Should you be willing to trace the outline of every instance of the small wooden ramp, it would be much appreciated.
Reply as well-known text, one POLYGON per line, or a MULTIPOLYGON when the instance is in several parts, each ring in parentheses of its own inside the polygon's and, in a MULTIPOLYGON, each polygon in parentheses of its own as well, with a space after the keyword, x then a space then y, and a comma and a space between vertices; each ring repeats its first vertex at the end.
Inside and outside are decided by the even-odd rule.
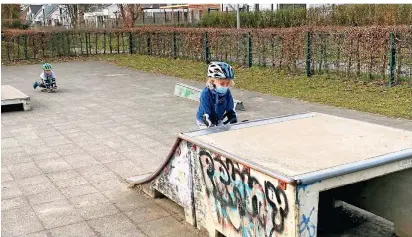
POLYGON ((394 222, 396 231, 399 236, 412 236, 410 224, 412 194, 408 192, 412 187, 412 132, 345 118, 316 113, 309 113, 258 120, 180 134, 167 157, 156 172, 126 179, 131 184, 144 184, 142 189, 154 198, 163 194, 184 208, 186 221, 198 227, 207 229, 211 237, 221 234, 225 236, 317 236, 320 231, 337 223, 328 223, 335 218, 325 216, 325 207, 333 209, 332 200, 340 200, 350 203, 355 203, 361 208, 394 222), (319 197, 325 192, 331 192, 331 200, 319 197))
POLYGON ((24 111, 31 109, 30 97, 18 90, 12 86, 8 85, 2 85, 1 90, 1 104, 3 108, 3 106, 12 105, 17 105, 21 104, 23 108, 24 111))

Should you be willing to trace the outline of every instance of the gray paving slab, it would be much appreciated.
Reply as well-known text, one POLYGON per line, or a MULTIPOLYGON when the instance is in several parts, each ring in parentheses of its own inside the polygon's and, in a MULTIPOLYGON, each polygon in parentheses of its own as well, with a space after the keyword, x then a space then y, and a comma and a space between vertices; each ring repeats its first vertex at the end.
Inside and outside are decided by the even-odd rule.
POLYGON ((26 206, 28 206, 28 202, 26 198, 23 196, 19 196, 21 197, 17 197, 8 199, 1 200, 1 209, 2 211, 7 210, 18 208, 26 206))
POLYGON ((79 222, 81 223, 76 223, 74 224, 56 228, 50 230, 49 233, 54 237, 80 237, 78 236, 87 237, 91 237, 96 236, 94 231, 88 226, 86 222, 79 222))
POLYGON ((80 222, 85 220, 75 211, 73 206, 66 200, 60 200, 32 206, 38 217, 46 229, 50 229, 62 226, 64 226, 80 222))
MULTIPOLYGON (((182 208, 167 199, 153 200, 129 187, 121 178, 153 171, 162 161, 171 147, 178 133, 196 129, 195 114, 199 103, 173 96, 175 82, 180 82, 201 88, 203 83, 196 82, 120 68, 107 63, 90 61, 53 64, 60 90, 56 93, 45 93, 32 89, 32 83, 40 73, 38 65, 3 67, 1 71, 2 83, 11 85, 31 97, 32 111, 2 113, 2 236, 42 237, 87 236, 208 236, 191 226, 184 224, 182 208), (111 77, 114 71, 122 75, 111 77)), ((234 96, 243 102, 247 110, 239 112, 240 119, 255 119, 309 111, 341 116, 404 129, 412 130, 412 120, 396 119, 361 112, 277 97, 236 89, 232 89, 234 96)))
POLYGON ((44 228, 42 224, 37 217, 35 213, 30 206, 25 206, 20 208, 9 210, 2 211, 2 227, 1 236, 15 236, 27 234, 44 230, 44 228))

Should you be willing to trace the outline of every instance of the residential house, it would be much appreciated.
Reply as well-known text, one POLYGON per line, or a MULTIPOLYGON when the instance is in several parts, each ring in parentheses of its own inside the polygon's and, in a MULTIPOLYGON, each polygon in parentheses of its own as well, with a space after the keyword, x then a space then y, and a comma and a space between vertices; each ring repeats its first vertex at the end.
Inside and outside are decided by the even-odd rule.
POLYGON ((55 6, 46 16, 47 27, 48 26, 60 26, 61 24, 61 16, 60 12, 61 8, 59 6, 55 6))
POLYGON ((70 18, 71 18, 68 10, 66 6, 62 5, 57 5, 59 6, 55 6, 53 10, 48 13, 50 14, 46 15, 46 21, 49 22, 48 26, 63 26, 67 28, 70 28, 71 23, 70 18))
POLYGON ((27 13, 25 19, 28 22, 34 22, 35 17, 39 12, 42 8, 42 5, 28 5, 27 8, 27 13))
MULTIPOLYGON (((31 15, 28 20, 30 22, 35 25, 40 26, 63 26, 67 28, 70 28, 71 24, 70 15, 68 10, 66 6, 64 5, 57 5, 49 4, 47 5, 39 5, 36 7, 32 7, 35 11, 38 7, 38 11, 36 13, 31 15)), ((35 5, 33 5, 28 6, 31 7, 35 5)), ((29 16, 30 12, 30 10, 28 15, 29 16)))
POLYGON ((111 27, 115 24, 119 17, 119 12, 120 12, 119 8, 117 4, 104 4, 100 5, 96 5, 91 7, 88 11, 89 12, 84 13, 84 18, 86 25, 86 26, 91 27, 102 28, 111 27))
POLYGON ((59 14, 59 25, 60 25, 68 29, 71 28, 71 15, 69 11, 69 10, 66 5, 60 5, 58 9, 58 13, 54 13, 57 14, 59 14))
POLYGON ((53 19, 50 18, 52 12, 53 13, 55 11, 58 6, 56 5, 49 4, 45 5, 42 5, 41 9, 34 15, 33 21, 35 25, 46 26, 51 26, 52 24, 53 19))

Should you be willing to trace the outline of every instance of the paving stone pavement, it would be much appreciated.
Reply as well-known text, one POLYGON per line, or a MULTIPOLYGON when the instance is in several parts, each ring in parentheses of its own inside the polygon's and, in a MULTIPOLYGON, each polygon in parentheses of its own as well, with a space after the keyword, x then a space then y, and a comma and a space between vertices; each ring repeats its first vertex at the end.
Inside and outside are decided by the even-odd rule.
MULTIPOLYGON (((41 72, 39 65, 1 67, 2 85, 11 85, 30 96, 32 104, 32 111, 2 113, 1 125, 2 145, 1 149, 2 217, 2 236, 36 237, 95 236, 180 236, 207 236, 184 222, 183 210, 167 199, 151 199, 134 189, 129 189, 123 180, 128 177, 153 172, 169 151, 178 133, 197 129, 195 122, 196 102, 173 96, 174 84, 178 81, 199 87, 204 84, 171 77, 140 72, 102 62, 89 61, 53 64, 59 88, 58 93, 47 93, 32 89, 32 84, 41 72)), ((240 119, 254 119, 309 111, 320 112, 377 123, 403 129, 412 130, 412 121, 386 117, 265 95, 257 93, 233 89, 234 97, 244 102, 247 111, 239 112, 240 119)))

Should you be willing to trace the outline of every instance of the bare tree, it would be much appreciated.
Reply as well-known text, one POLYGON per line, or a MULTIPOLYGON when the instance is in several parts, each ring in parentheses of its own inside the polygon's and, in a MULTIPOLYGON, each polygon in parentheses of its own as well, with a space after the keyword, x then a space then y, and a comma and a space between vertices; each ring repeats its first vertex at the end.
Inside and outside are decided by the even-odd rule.
POLYGON ((143 13, 143 5, 141 4, 118 4, 120 10, 120 14, 122 19, 122 23, 124 28, 130 28, 134 26, 136 21, 143 13))
POLYGON ((1 19, 18 19, 20 15, 20 5, 18 4, 1 4, 1 19))
POLYGON ((88 4, 67 4, 65 5, 69 13, 70 18, 72 27, 76 29, 77 28, 83 24, 85 20, 84 19, 84 13, 92 7, 94 5, 88 4))

